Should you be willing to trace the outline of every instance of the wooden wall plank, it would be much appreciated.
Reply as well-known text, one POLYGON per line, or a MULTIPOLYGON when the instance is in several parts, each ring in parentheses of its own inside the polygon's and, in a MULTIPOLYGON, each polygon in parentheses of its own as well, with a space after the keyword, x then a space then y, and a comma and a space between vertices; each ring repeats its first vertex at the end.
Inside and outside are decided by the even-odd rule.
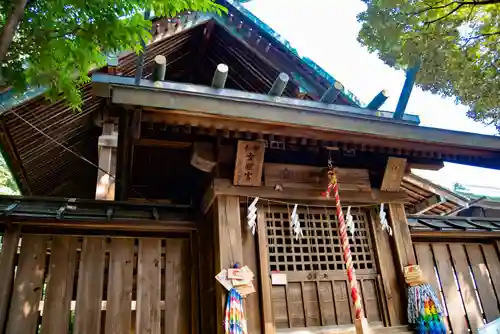
POLYGON ((23 237, 17 272, 15 278, 13 293, 10 306, 6 333, 35 333, 38 325, 39 303, 41 297, 44 281, 46 258, 46 236, 27 235, 23 237))
MULTIPOLYGON (((426 282, 430 284, 436 293, 442 305, 444 305, 444 300, 439 292, 440 288, 435 272, 435 268, 434 259, 430 243, 415 243, 415 251, 417 259, 417 262, 421 269, 426 282)), ((450 325, 447 319, 445 319, 445 323, 449 331, 450 325)))
POLYGON ((449 317, 452 329, 454 333, 467 333, 468 329, 465 317, 461 298, 455 283, 454 274, 449 252, 446 244, 440 243, 434 243, 432 246, 437 269, 442 285, 443 293, 447 303, 449 317))
MULTIPOLYGON (((252 234, 246 222, 246 214, 241 214, 242 221, 241 224, 242 244, 243 250, 243 264, 248 266, 256 276, 253 282, 256 291, 259 291, 260 287, 260 282, 258 275, 259 271, 258 261, 257 244, 256 240, 258 236, 252 234)), ((247 296, 245 301, 245 305, 247 313, 247 326, 249 333, 261 333, 262 324, 261 321, 262 316, 260 304, 260 293, 254 293, 247 296)))
MULTIPOLYGON (((421 269, 426 282, 428 282, 436 292, 440 291, 439 285, 435 273, 434 260, 430 243, 415 243, 415 251, 417 259, 417 262, 421 269)), ((440 302, 443 303, 443 301, 439 295, 440 302)))
POLYGON ((106 334, 116 334, 129 332, 131 327, 131 307, 133 283, 134 253, 134 239, 130 238, 113 238, 111 241, 108 285, 107 294, 106 317, 106 325, 105 323, 106 334))
POLYGON ((361 289, 363 293, 365 308, 364 307, 366 317, 369 322, 374 322, 381 321, 382 319, 379 307, 378 296, 376 282, 374 279, 367 279, 361 281, 361 289))
POLYGON ((306 326, 304 309, 301 284, 297 282, 289 282, 287 286, 288 290, 287 301, 287 305, 289 310, 291 327, 304 327, 306 326))
POLYGON ((51 252, 48 275, 41 328, 41 334, 67 334, 69 326, 71 303, 73 292, 75 271, 76 267, 78 241, 77 237, 65 236, 55 236, 52 241, 51 252))
POLYGON ((101 326, 101 306, 103 287, 104 268, 105 260, 105 238, 101 237, 84 237, 83 240, 80 264, 78 274, 78 281, 74 329, 76 334, 99 333, 101 326))
POLYGON ((322 326, 331 326, 336 324, 335 309, 332 284, 330 281, 322 281, 318 283, 318 296, 320 304, 321 318, 322 326))
POLYGON ((175 333, 182 334, 187 334, 191 333, 191 302, 190 279, 190 245, 188 239, 167 239, 166 244, 165 290, 165 298, 166 302, 165 311, 165 334, 175 333))
POLYGON ((487 245, 482 245, 483 251, 490 277, 494 287, 496 294, 497 299, 500 300, 500 263, 499 256, 496 250, 494 245, 489 244, 487 245))
POLYGON ((137 301, 136 334, 160 334, 160 317, 161 267, 160 263, 161 259, 161 239, 155 239, 143 238, 139 240, 138 263, 137 288, 137 301))
POLYGON ((319 306, 317 286, 316 282, 303 282, 302 289, 304 305, 305 312, 306 322, 307 327, 316 326, 321 326, 321 319, 319 306))
MULTIPOLYGON (((270 306, 275 318, 275 323, 277 328, 289 328, 289 322, 287 303, 286 290, 286 286, 272 286, 272 298, 270 306)), ((264 321, 264 330, 273 330, 274 334, 274 323, 267 325, 264 321)))
POLYGON ((2 244, 0 252, 0 273, 2 273, 2 279, 0 279, 0 333, 3 333, 3 331, 7 322, 8 312, 12 289, 12 285, 14 278, 15 259, 19 242, 19 230, 17 226, 9 226, 5 231, 3 235, 2 244))
POLYGON ((337 316, 337 324, 339 325, 352 324, 351 311, 348 294, 347 288, 346 281, 334 281, 333 286, 335 305, 336 312, 337 316))
POLYGON ((487 268, 480 246, 476 244, 467 244, 466 249, 469 259, 476 284, 486 318, 487 322, 491 322, 500 316, 497 300, 495 296, 495 293, 488 277, 487 268))
POLYGON ((395 265, 394 260, 390 237, 387 232, 382 230, 378 217, 372 210, 370 214, 371 220, 370 226, 373 237, 374 249, 383 286, 383 293, 381 293, 387 306, 387 313, 389 322, 387 326, 394 326, 403 324, 406 318, 406 312, 404 312, 404 307, 401 289, 398 276, 395 265))
POLYGON ((457 275, 457 279, 460 287, 460 291, 464 305, 465 310, 469 321, 470 328, 474 334, 477 330, 477 329, 483 325, 482 313, 476 298, 476 294, 473 282, 469 272, 469 265, 463 244, 455 243, 457 244, 449 244, 450 253, 452 258, 454 267, 457 275))

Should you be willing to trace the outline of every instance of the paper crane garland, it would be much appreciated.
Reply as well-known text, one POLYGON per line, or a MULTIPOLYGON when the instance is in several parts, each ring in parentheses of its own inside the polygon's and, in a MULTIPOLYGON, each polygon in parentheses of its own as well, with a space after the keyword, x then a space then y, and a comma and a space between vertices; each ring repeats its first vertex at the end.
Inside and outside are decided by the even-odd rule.
POLYGON ((295 205, 290 218, 291 220, 290 222, 293 229, 293 232, 297 241, 300 236, 303 236, 303 233, 300 224, 299 218, 297 212, 298 205, 296 203, 295 205))
POLYGON ((252 232, 252 235, 255 235, 257 213, 256 215, 257 209, 256 205, 260 197, 256 197, 252 202, 248 208, 247 211, 247 223, 252 232))
POLYGON ((432 287, 426 283, 419 265, 409 265, 404 268, 405 281, 409 285, 408 292, 408 300, 407 311, 408 321, 411 327, 419 334, 444 334, 448 332, 444 321, 444 313, 438 297, 432 287))
POLYGON ((390 227, 386 218, 386 214, 384 210, 384 203, 381 203, 380 210, 379 219, 380 217, 380 223, 382 226, 382 230, 387 230, 390 236, 392 236, 392 228, 390 227))

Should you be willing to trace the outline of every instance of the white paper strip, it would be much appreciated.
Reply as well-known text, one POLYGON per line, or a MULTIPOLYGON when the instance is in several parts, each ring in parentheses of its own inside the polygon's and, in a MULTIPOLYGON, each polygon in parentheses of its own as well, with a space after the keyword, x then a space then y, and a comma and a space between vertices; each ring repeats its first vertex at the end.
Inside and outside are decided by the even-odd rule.
POLYGON ((248 208, 247 211, 247 223, 252 232, 253 235, 255 235, 257 213, 256 215, 257 209, 256 205, 260 197, 256 197, 252 202, 248 208))

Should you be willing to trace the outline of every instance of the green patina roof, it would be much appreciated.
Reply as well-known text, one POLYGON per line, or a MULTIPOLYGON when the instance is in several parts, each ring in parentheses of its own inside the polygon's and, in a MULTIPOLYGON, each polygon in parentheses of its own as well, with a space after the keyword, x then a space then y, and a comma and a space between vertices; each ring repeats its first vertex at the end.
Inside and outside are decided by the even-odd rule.
POLYGON ((481 198, 482 197, 486 197, 487 200, 494 201, 499 201, 500 203, 500 196, 490 196, 483 194, 479 192, 474 192, 466 186, 458 183, 453 186, 453 191, 458 194, 469 198, 472 200, 481 198))
MULTIPOLYGON (((299 55, 298 50, 293 47, 290 42, 283 37, 268 25, 266 24, 244 7, 241 3, 247 2, 249 1, 227 0, 226 1, 250 20, 258 27, 264 31, 276 41, 284 46, 288 51, 296 56, 319 76, 327 80, 332 86, 337 80, 333 76, 328 73, 311 59, 307 57, 299 55)), ((341 94, 355 105, 361 107, 366 105, 348 89, 344 88, 341 94)), ((307 85, 298 73, 291 73, 292 77, 299 82, 304 90, 308 92, 315 91, 307 85)))

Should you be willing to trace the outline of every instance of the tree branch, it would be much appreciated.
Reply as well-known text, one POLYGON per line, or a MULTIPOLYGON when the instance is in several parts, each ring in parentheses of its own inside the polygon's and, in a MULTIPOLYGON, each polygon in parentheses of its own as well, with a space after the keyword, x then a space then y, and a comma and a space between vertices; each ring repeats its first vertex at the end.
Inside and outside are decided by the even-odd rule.
POLYGON ((431 10, 441 9, 446 8, 456 3, 456 1, 453 1, 444 5, 438 6, 428 6, 428 7, 418 11, 407 14, 409 15, 418 15, 431 10))
POLYGON ((14 3, 10 14, 5 25, 2 28, 0 34, 0 65, 3 62, 14 37, 16 31, 18 26, 24 15, 24 11, 28 0, 18 0, 14 2, 14 3))
POLYGON ((466 4, 460 3, 452 10, 446 14, 436 19, 429 21, 424 22, 425 25, 429 25, 433 23, 437 22, 451 15, 457 11, 466 4))
MULTIPOLYGON (((469 1, 452 1, 446 4, 437 6, 433 6, 429 5, 428 7, 418 11, 407 14, 410 15, 418 15, 432 10, 443 9, 451 6, 457 4, 459 7, 472 5, 472 7, 479 6, 495 4, 500 4, 500 0, 485 0, 481 1, 477 0, 471 0, 469 1)), ((441 4, 442 1, 437 2, 441 4)))
POLYGON ((496 35, 500 35, 500 31, 497 31, 493 32, 480 34, 466 38, 464 41, 465 41, 463 47, 465 47, 469 44, 468 43, 474 40, 480 39, 489 36, 496 35))

